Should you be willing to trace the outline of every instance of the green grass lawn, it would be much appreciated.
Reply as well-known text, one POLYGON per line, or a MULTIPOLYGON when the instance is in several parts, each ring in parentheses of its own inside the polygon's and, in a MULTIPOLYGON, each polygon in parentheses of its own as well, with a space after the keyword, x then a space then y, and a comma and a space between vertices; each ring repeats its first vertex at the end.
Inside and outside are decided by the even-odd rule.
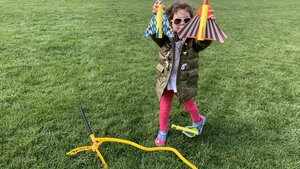
MULTIPOLYGON (((93 151, 82 152, 74 156, 67 156, 66 152, 74 148, 91 144, 88 134, 79 110, 80 105, 84 108, 93 131, 97 137, 112 137, 130 140, 148 147, 154 146, 155 133, 158 128, 158 115, 159 105, 155 94, 156 72, 155 68, 158 48, 150 39, 144 39, 143 34, 152 15, 151 10, 153 1, 130 0, 102 0, 98 1, 68 0, 34 0, 20 1, 0 0, 0 110, 0 168, 101 168, 101 162, 93 151)), ((300 0, 246 0, 232 1, 212 1, 217 21, 229 38, 226 44, 213 43, 208 49, 201 53, 200 65, 199 94, 195 99, 202 113, 206 116, 208 121, 203 135, 191 140, 177 131, 171 130, 167 144, 177 149, 189 160, 200 168, 300 168, 300 0)), ((138 168, 157 169, 175 169, 188 168, 171 152, 144 152, 130 146, 114 143, 105 143, 99 148, 109 167, 113 169, 134 169, 138 168)), ((170 122, 183 126, 190 125, 190 118, 176 99, 173 106, 170 122)), ((197 10, 202 1, 192 0, 197 10)), ((170 4, 172 0, 167 0, 165 4, 170 4)))

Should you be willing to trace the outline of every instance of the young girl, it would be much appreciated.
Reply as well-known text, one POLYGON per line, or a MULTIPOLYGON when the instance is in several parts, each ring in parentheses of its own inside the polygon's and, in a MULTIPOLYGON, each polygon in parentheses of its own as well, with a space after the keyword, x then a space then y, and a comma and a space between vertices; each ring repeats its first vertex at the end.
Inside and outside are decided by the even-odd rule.
MULTIPOLYGON (((176 38, 169 38, 165 36, 161 39, 156 39, 156 35, 152 35, 153 41, 161 48, 159 54, 158 59, 159 63, 157 65, 158 78, 156 88, 157 95, 160 101, 159 124, 159 129, 157 137, 154 143, 158 146, 165 146, 167 137, 170 113, 172 104, 173 96, 176 95, 186 111, 190 113, 193 127, 198 128, 199 133, 201 133, 206 120, 204 116, 199 113, 199 110, 193 98, 197 93, 198 69, 198 52, 203 50, 211 44, 211 40, 199 41, 190 38, 178 39, 177 33, 193 16, 193 9, 187 2, 177 1, 170 5, 165 11, 176 38)), ((158 3, 153 4, 153 13, 156 14, 158 7, 158 3)))

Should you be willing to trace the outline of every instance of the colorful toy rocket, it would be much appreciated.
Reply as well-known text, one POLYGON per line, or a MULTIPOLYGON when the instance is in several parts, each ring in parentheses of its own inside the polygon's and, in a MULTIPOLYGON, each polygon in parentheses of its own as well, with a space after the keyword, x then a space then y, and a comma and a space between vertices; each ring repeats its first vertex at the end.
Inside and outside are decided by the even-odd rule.
POLYGON ((180 30, 178 31, 178 35, 180 39, 185 38, 196 38, 196 39, 201 41, 206 40, 214 40, 223 43, 227 40, 227 36, 226 35, 221 29, 216 22, 215 19, 208 19, 208 15, 212 15, 213 14, 209 12, 210 6, 210 0, 203 0, 203 4, 202 5, 199 9, 196 16, 189 22, 180 30))
POLYGON ((156 38, 162 38, 163 36, 163 34, 171 38, 174 37, 174 34, 171 27, 167 17, 163 9, 164 4, 163 3, 164 0, 157 0, 157 1, 159 5, 158 9, 157 14, 152 17, 151 19, 148 27, 144 34, 144 37, 146 37, 156 34, 156 38))

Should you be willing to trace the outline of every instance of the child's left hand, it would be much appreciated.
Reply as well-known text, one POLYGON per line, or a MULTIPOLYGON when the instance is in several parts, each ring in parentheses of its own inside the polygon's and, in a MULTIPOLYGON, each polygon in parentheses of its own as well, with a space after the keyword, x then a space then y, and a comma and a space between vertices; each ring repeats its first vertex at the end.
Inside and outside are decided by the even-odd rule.
MULTIPOLYGON (((216 17, 214 15, 214 10, 210 7, 209 6, 208 15, 208 19, 216 19, 216 17)), ((197 15, 201 16, 202 8, 201 6, 198 10, 197 15)))
POLYGON ((214 15, 214 10, 211 8, 209 8, 208 15, 208 19, 216 19, 216 17, 214 15))

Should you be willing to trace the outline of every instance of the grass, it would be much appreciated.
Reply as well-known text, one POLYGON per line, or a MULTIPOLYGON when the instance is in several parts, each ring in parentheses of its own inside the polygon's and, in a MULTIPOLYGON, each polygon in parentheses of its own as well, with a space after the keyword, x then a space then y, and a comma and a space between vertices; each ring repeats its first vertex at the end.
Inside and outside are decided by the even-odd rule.
MULTIPOLYGON (((0 0, 0 81, 0 109, 0 168, 100 168, 101 163, 93 152, 86 152, 70 157, 64 153, 79 146, 90 145, 88 134, 78 108, 83 105, 96 137, 114 137, 130 140, 149 147, 153 147, 154 135, 158 125, 157 114, 159 107, 154 88, 156 79, 155 66, 158 49, 150 39, 143 39, 142 35, 148 24, 151 14, 152 2, 122 0, 83 1, 79 0, 49 1, 30 0, 26 1, 17 1, 0 0)), ((200 67, 199 94, 195 99, 202 113, 207 117, 208 121, 203 135, 194 139, 187 138, 179 132, 171 130, 168 145, 177 149, 190 161, 201 168, 300 168, 300 63, 299 2, 293 0, 253 1, 226 1, 212 1, 218 22, 230 39, 224 44, 213 43, 207 50, 201 53, 200 67)), ((129 146, 113 143, 106 143, 99 148, 110 168, 187 168, 176 156, 167 152, 144 152, 129 146)), ((191 124, 188 116, 176 99, 172 108, 171 123, 185 126, 191 124)), ((198 8, 200 1, 191 1, 198 8)))

